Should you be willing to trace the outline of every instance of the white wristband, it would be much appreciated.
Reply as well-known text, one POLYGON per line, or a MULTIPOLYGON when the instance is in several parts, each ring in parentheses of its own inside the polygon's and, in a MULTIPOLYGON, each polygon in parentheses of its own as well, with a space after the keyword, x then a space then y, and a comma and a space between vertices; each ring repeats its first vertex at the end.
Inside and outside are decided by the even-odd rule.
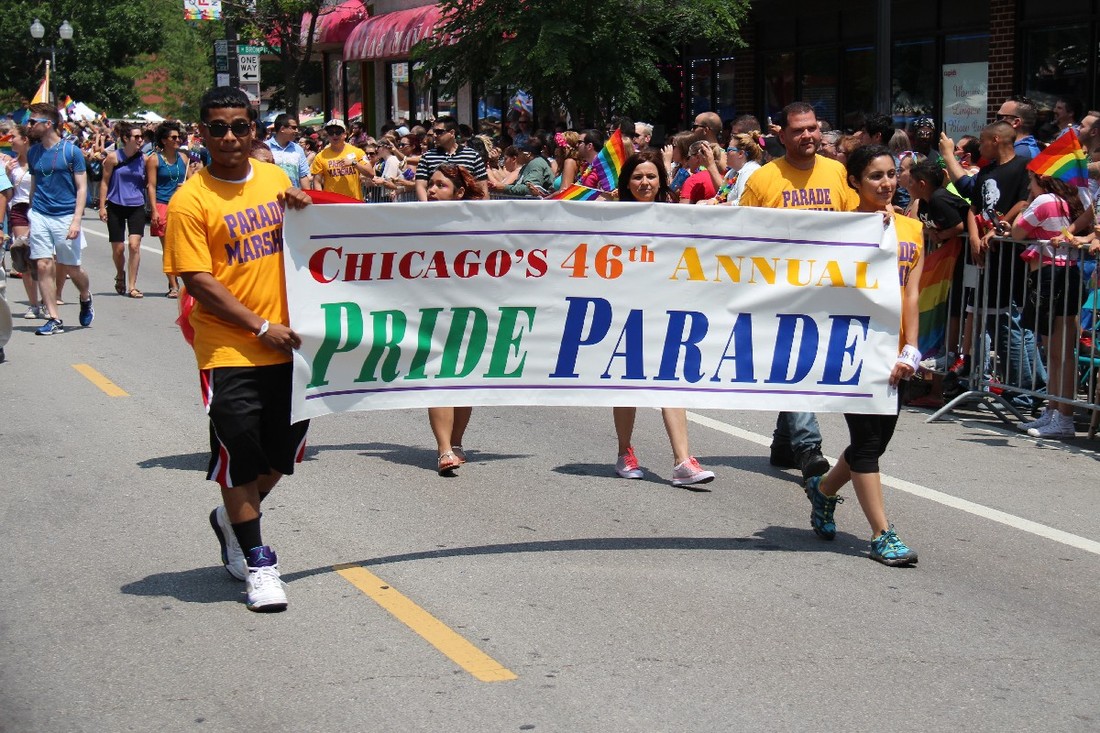
POLYGON ((917 348, 910 345, 904 346, 897 359, 897 363, 904 364, 910 366, 915 372, 918 371, 921 359, 921 353, 917 348))
POLYGON ((270 324, 268 320, 264 320, 255 335, 258 339, 263 336, 268 332, 270 324))

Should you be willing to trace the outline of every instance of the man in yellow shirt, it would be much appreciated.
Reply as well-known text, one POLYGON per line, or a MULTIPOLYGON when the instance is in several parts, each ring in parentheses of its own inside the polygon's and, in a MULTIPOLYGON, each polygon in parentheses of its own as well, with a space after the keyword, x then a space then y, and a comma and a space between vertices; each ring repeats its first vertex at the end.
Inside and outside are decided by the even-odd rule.
MULTIPOLYGON (((785 149, 785 155, 762 166, 748 179, 739 205, 774 208, 837 211, 854 211, 859 202, 858 194, 848 185, 845 167, 837 161, 816 154, 821 145, 821 132, 813 106, 796 101, 784 108, 777 118, 780 129, 779 138, 785 149)), ((821 432, 814 413, 781 412, 778 417, 770 452, 771 464, 779 467, 800 469, 804 481, 827 472, 831 466, 821 453, 821 432)))
POLYGON ((289 325, 282 256, 283 207, 301 208, 309 204, 309 195, 288 186, 287 176, 279 167, 248 158, 255 133, 248 96, 236 88, 220 87, 207 91, 201 102, 199 130, 210 153, 211 163, 181 186, 170 202, 164 254, 164 272, 182 278, 187 299, 195 300, 188 317, 210 429, 211 456, 207 478, 219 482, 224 503, 211 512, 210 521, 221 545, 222 561, 230 575, 247 582, 247 606, 253 611, 282 611, 287 604, 274 551, 261 540, 259 505, 283 475, 292 473, 304 450, 308 421, 290 424, 292 353, 302 342, 289 325))
POLYGON ((329 140, 329 145, 316 155, 311 165, 310 171, 313 176, 313 188, 352 197, 361 201, 364 197, 360 174, 373 178, 374 172, 368 163, 365 152, 357 147, 346 143, 347 129, 342 119, 331 119, 324 128, 329 140))

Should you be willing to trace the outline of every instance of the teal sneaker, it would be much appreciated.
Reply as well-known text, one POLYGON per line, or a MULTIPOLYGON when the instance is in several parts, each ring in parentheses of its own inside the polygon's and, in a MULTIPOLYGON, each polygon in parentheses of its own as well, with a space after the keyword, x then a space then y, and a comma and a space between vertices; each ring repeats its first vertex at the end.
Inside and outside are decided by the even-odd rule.
POLYGON ((823 494, 819 489, 822 478, 821 476, 812 476, 805 483, 805 493, 812 505, 811 518, 811 525, 814 531, 820 538, 828 540, 834 539, 836 532, 834 514, 837 504, 843 502, 843 498, 836 496, 830 497, 823 494))
POLYGON ((887 530, 871 541, 870 558, 889 566, 904 566, 918 563, 917 552, 908 547, 898 536, 892 526, 887 530))

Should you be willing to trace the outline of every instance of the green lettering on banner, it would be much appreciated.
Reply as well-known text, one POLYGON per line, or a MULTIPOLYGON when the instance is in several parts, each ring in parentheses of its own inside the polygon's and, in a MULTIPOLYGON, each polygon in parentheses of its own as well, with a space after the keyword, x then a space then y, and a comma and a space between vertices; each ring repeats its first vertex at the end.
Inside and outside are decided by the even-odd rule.
POLYGON ((525 332, 529 332, 532 327, 536 309, 532 307, 499 307, 501 316, 488 370, 484 377, 492 378, 521 377, 527 352, 522 353, 517 368, 511 372, 505 372, 509 357, 520 354, 520 342, 525 332), (517 321, 520 313, 526 314, 526 328, 522 327, 517 334, 516 329, 517 321))
POLYGON ((420 310, 421 320, 417 335, 417 349, 412 359, 406 379, 426 379, 426 365, 431 352, 432 338, 439 315, 443 308, 426 308, 420 310))
POLYGON ((397 368, 400 358, 400 343, 404 337, 408 320, 402 311, 372 311, 373 338, 371 347, 356 382, 372 382, 377 380, 376 372, 380 361, 385 357, 382 367, 381 379, 386 382, 393 382, 398 376, 397 368))
POLYGON ((458 378, 468 376, 476 367, 481 357, 487 340, 488 320, 485 312, 477 308, 460 307, 452 309, 453 317, 444 348, 438 378, 458 378), (458 366, 462 353, 464 342, 466 346, 465 360, 460 371, 458 366), (472 316, 473 322, 468 330, 467 325, 472 316))
POLYGON ((328 384, 326 377, 332 358, 335 354, 353 350, 361 343, 363 334, 363 323, 362 312, 357 304, 350 302, 320 304, 325 316, 325 336, 317 352, 312 366, 310 382, 306 386, 310 389, 328 384), (345 313, 347 322, 347 334, 344 333, 343 325, 345 313))

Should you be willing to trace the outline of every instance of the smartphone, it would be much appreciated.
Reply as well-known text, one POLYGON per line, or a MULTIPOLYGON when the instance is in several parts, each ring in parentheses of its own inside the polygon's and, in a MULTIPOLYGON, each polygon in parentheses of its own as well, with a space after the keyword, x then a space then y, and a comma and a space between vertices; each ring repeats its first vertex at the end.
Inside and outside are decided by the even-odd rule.
POLYGON ((770 129, 773 125, 773 121, 771 116, 767 116, 767 127, 770 129))
POLYGON ((545 197, 550 196, 551 192, 544 188, 536 184, 529 184, 530 189, 537 193, 540 197, 545 197))

